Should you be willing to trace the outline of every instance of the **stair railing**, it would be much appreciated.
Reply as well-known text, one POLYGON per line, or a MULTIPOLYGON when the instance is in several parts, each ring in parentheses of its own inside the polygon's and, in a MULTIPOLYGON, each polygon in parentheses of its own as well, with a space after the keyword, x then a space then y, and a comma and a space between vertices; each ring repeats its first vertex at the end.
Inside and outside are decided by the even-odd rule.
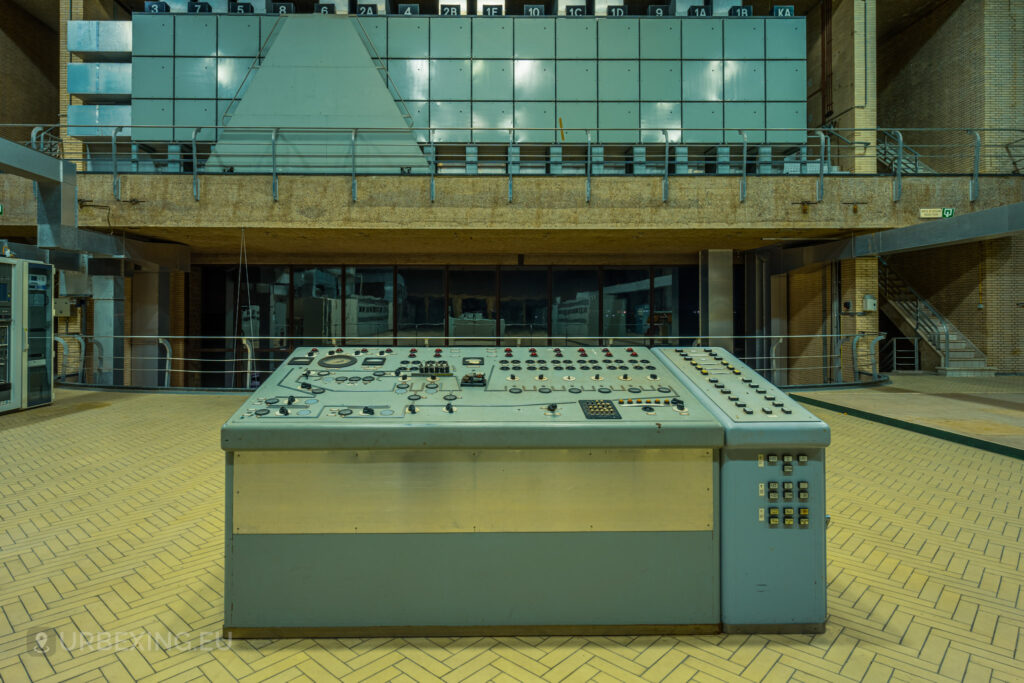
POLYGON ((883 259, 879 257, 879 286, 888 301, 903 314, 906 319, 913 324, 915 333, 928 341, 941 354, 943 366, 948 363, 950 342, 949 323, 926 299, 919 294, 883 259))

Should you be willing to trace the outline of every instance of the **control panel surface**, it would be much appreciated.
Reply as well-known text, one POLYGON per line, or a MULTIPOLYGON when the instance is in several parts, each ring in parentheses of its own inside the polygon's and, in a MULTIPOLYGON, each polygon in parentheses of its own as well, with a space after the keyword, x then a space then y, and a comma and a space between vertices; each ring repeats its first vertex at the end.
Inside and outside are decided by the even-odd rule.
POLYGON ((291 354, 224 426, 221 445, 226 449, 335 447, 341 438, 348 448, 426 447, 442 438, 447 447, 612 447, 715 447, 724 443, 720 423, 649 348, 637 347, 468 347, 456 348, 376 347, 303 347, 291 354))

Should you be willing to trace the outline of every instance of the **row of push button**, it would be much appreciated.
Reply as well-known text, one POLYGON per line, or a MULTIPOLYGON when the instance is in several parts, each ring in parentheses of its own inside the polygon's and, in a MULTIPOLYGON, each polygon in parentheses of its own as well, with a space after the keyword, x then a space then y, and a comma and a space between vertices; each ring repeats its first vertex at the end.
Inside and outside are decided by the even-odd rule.
MULTIPOLYGON (((802 507, 795 510, 792 508, 782 508, 782 525, 785 527, 793 527, 797 525, 801 528, 805 528, 809 527, 809 508, 802 507), (793 514, 798 511, 798 516, 793 514)), ((773 507, 768 509, 768 521, 769 527, 778 527, 780 523, 779 508, 773 507)))

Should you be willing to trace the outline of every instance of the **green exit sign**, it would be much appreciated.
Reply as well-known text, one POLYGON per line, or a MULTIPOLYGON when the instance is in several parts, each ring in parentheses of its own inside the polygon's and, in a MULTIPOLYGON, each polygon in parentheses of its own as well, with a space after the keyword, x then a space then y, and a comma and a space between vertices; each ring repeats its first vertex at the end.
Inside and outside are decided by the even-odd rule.
POLYGON ((946 207, 947 208, 921 208, 919 211, 920 218, 925 219, 950 218, 955 215, 955 209, 946 207))

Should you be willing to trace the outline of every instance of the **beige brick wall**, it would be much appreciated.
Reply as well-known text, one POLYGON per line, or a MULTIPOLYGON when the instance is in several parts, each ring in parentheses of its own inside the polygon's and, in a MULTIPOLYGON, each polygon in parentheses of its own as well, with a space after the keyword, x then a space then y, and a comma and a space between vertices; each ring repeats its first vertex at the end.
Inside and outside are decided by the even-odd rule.
MULTIPOLYGON (((186 299, 187 277, 185 273, 177 272, 170 274, 169 301, 170 308, 169 325, 170 342, 172 349, 172 358, 181 359, 186 356, 186 345, 185 340, 180 338, 186 334, 186 299)), ((185 365, 184 360, 176 360, 172 363, 171 382, 172 386, 179 387, 186 386, 185 365)))
MULTIPOLYGON (((939 8, 902 32, 887 38, 882 51, 879 126, 890 128, 953 128, 958 129, 1013 128, 1024 129, 1024 74, 1021 67, 1024 56, 1024 4, 1018 0, 964 0, 961 4, 947 3, 947 10, 939 8)), ((962 130, 937 133, 905 131, 905 142, 922 154, 927 165, 941 172, 970 172, 973 162, 973 137, 962 130)), ((1012 166, 1004 144, 1024 136, 1024 130, 1018 134, 1010 132, 984 134, 982 172, 1007 172, 1012 166)))
POLYGON ((833 154, 836 158, 835 163, 843 169, 860 173, 875 173, 877 167, 874 129, 877 123, 876 52, 876 0, 834 0, 832 24, 834 124, 844 137, 861 144, 849 147, 833 139, 833 154))
POLYGON ((888 259, 899 274, 987 356, 989 365, 1001 372, 1024 372, 1024 308, 1017 305, 1024 302, 1024 236, 1019 235, 999 239, 893 255, 888 259))
POLYGON ((848 381, 859 380, 867 377, 863 373, 871 373, 871 343, 877 334, 879 326, 877 310, 873 312, 864 311, 864 296, 869 295, 878 300, 878 263, 875 257, 842 260, 840 280, 841 284, 840 305, 843 312, 840 317, 841 335, 862 335, 857 347, 858 376, 854 376, 853 363, 852 344, 843 348, 843 380, 848 381), (851 306, 848 313, 843 306, 843 302, 850 302, 851 306))
POLYGON ((821 383, 823 379, 823 357, 825 346, 820 336, 804 337, 800 335, 824 335, 828 324, 823 307, 828 298, 830 282, 827 267, 817 266, 790 272, 788 278, 788 334, 792 336, 788 344, 788 382, 792 385, 821 383))
MULTIPOLYGON (((0 0, 0 123, 56 124, 58 112, 58 37, 51 29, 10 0, 0 0)), ((0 127, 0 136, 19 141, 30 140, 31 127, 9 127, 0 127)))

